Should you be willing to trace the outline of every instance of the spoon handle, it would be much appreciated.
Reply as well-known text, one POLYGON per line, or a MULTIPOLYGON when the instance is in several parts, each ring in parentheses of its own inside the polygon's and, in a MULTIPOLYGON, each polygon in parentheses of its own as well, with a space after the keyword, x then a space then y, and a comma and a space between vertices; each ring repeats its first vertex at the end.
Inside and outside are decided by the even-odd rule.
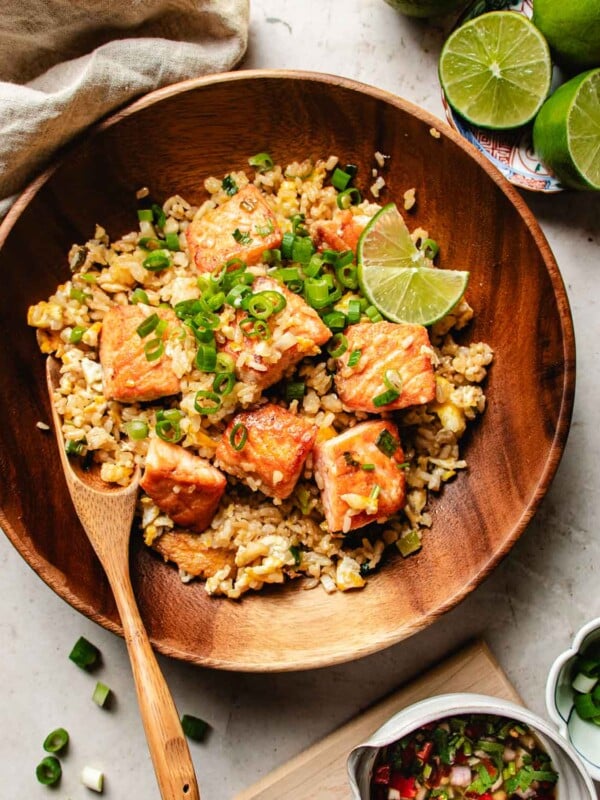
POLYGON ((119 570, 118 577, 107 571, 123 627, 125 640, 128 649, 142 720, 160 791, 162 800, 201 800, 192 760, 176 707, 152 649, 137 607, 128 575, 119 570))

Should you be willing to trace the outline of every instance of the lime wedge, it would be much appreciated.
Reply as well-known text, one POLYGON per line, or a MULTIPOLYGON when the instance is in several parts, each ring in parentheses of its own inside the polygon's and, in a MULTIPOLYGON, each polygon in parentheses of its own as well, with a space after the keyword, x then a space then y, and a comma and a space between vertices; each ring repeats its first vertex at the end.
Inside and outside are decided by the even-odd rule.
POLYGON ((469 272, 439 269, 426 266, 428 262, 414 244, 402 217, 395 204, 388 204, 375 215, 362 233, 357 250, 359 283, 364 294, 383 316, 392 321, 430 325, 445 316, 457 303, 464 293, 468 282, 469 272))
POLYGON ((543 36, 530 20, 523 15, 512 11, 495 11, 476 17, 454 31, 444 44, 439 63, 439 76, 447 100, 454 110, 474 125, 494 129, 509 129, 523 125, 533 119, 549 92, 552 67, 548 45, 543 36))
POLYGON ((559 87, 543 105, 535 121, 533 131, 534 149, 542 161, 567 187, 600 190, 600 68, 578 75, 559 87))

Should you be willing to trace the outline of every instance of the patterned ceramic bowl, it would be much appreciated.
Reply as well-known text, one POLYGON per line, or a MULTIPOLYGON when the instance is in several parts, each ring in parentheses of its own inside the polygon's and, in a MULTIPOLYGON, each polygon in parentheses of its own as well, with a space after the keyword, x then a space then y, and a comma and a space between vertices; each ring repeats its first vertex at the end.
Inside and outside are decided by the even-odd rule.
POLYGON ((549 715, 558 727, 559 731, 578 753, 590 774, 596 781, 600 781, 600 726, 580 719, 574 710, 574 691, 571 684, 575 677, 575 663, 577 656, 585 652, 595 643, 600 643, 600 617, 589 622, 579 630, 570 649, 561 654, 555 661, 550 670, 546 686, 546 706, 549 715))
MULTIPOLYGON (((511 131, 495 131, 482 129, 472 125, 453 111, 442 92, 442 101, 447 119, 450 125, 487 157, 512 184, 531 191, 554 193, 562 191, 564 187, 542 164, 534 153, 531 135, 531 125, 511 131)), ((531 17, 533 12, 533 0, 476 0, 458 20, 457 27, 469 20, 483 13, 501 8, 507 8, 531 17)), ((553 79, 553 87, 560 82, 560 76, 555 68, 553 79)))

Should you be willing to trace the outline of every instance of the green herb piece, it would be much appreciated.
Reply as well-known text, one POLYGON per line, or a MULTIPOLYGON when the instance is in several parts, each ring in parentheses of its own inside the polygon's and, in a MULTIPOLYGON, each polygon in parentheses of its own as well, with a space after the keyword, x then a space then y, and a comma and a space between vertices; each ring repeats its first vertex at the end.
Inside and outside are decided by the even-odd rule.
POLYGON ((192 740, 200 742, 204 740, 209 727, 205 721, 195 716, 184 714, 181 719, 181 723, 184 734, 192 740))
POLYGON ((58 759, 53 756, 43 758, 36 768, 36 777, 40 784, 51 786, 57 784, 61 777, 62 773, 61 765, 58 759))
POLYGON ((222 181, 222 188, 228 196, 233 196, 239 191, 239 187, 231 175, 226 175, 222 181))
POLYGON ((399 447, 399 443, 387 429, 383 429, 379 435, 375 443, 379 450, 385 455, 391 458, 399 447))
POLYGON ((73 661, 76 665, 83 669, 90 670, 97 666, 100 660, 101 655, 99 649, 84 637, 80 637, 75 644, 69 655, 69 659, 73 661))
POLYGON ((238 227, 233 231, 232 235, 236 242, 244 245, 249 244, 252 240, 251 235, 247 232, 242 232, 238 227))
POLYGON ((47 735, 43 743, 43 749, 50 753, 58 753, 66 747, 69 741, 69 733, 63 728, 57 728, 47 735))
POLYGON ((97 704, 100 707, 105 707, 109 702, 111 694, 111 689, 103 683, 97 681, 92 697, 93 702, 97 704))

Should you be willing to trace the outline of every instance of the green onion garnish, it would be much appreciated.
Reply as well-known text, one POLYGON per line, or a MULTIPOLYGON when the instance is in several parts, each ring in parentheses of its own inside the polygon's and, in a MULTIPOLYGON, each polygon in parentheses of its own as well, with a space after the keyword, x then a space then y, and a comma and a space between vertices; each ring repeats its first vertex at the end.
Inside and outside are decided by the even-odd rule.
POLYGON ((371 322, 375 323, 383 320, 382 316, 376 307, 372 305, 366 306, 365 312, 364 312, 371 322))
POLYGON ((222 181, 222 188, 228 196, 233 196, 239 191, 239 187, 231 175, 226 175, 222 181))
POLYGON ((81 342, 83 336, 87 329, 82 326, 76 326, 72 328, 69 338, 69 342, 73 344, 77 344, 81 342))
POLYGON ((267 319, 274 313, 281 310, 287 303, 285 297, 278 292, 267 291, 263 291, 248 296, 243 299, 241 307, 249 312, 250 315, 258 319, 267 319))
POLYGON ((84 304, 87 300, 88 296, 84 291, 75 287, 71 287, 69 295, 70 299, 77 300, 80 304, 84 304))
POLYGON ((299 566, 302 560, 301 549, 297 546, 293 545, 289 547, 290 553, 294 559, 294 565, 299 566))
POLYGON ((217 412, 221 408, 222 402, 222 398, 216 393, 211 391, 199 390, 196 394, 194 400, 194 407, 197 412, 202 415, 209 415, 217 412), (210 401, 208 405, 201 405, 200 400, 210 401))
POLYGON ((225 303, 236 308, 240 308, 242 304, 243 299, 251 293, 251 289, 247 286, 241 283, 234 286, 226 296, 225 303))
POLYGON ((329 342, 327 349, 332 358, 339 358, 348 350, 348 340, 342 333, 336 333, 329 342))
POLYGON ((360 322, 362 312, 361 311, 361 307, 360 300, 354 299, 350 299, 347 304, 347 321, 349 325, 356 324, 360 322))
POLYGON ((163 209, 160 205, 155 203, 151 207, 155 222, 158 227, 163 228, 166 222, 166 217, 165 213, 163 209))
POLYGON ((240 244, 249 244, 252 240, 251 234, 247 232, 243 232, 237 227, 232 234, 233 238, 240 244))
POLYGON ((358 272, 357 268, 354 264, 350 263, 348 264, 338 265, 336 268, 336 276, 341 284, 346 288, 354 290, 358 288, 358 272))
POLYGON ((89 272, 91 273, 81 273, 79 277, 87 283, 90 284, 96 284, 97 282, 97 275, 94 273, 89 272))
POLYGON ((305 215, 301 213, 291 216, 292 232, 297 236, 304 237, 309 235, 307 229, 305 225, 305 215))
POLYGON ((180 251, 180 246, 179 237, 177 233, 172 232, 165 234, 165 241, 167 248, 171 251, 180 251))
POLYGON ((137 441, 145 439, 148 435, 149 429, 147 423, 142 420, 131 420, 126 424, 125 428, 128 436, 132 439, 137 441))
POLYGON ((398 396, 402 392, 402 388, 403 384, 402 378, 398 370, 394 369, 389 369, 384 372, 383 380, 385 385, 387 389, 394 391, 398 393, 398 396))
POLYGON ((161 271, 167 268, 171 265, 171 259, 169 250, 162 249, 153 251, 146 257, 142 263, 143 267, 149 271, 161 271))
POLYGON ((213 381, 212 388, 215 393, 222 396, 226 396, 231 393, 235 384, 235 375, 230 372, 217 372, 213 381))
POLYGON ((171 443, 176 443, 183 438, 183 434, 181 430, 179 422, 183 416, 182 412, 178 409, 166 409, 168 410, 156 412, 156 422, 155 431, 158 437, 162 440, 171 443))
POLYGON ((304 397, 306 386, 304 381, 291 381, 286 384, 285 389, 285 396, 287 401, 300 400, 304 397))
POLYGON ((310 238, 305 237, 295 236, 292 247, 292 259, 294 262, 298 262, 302 264, 308 264, 315 251, 314 246, 310 238))
POLYGON ((337 332, 344 330, 346 326, 346 315, 340 311, 333 311, 323 315, 323 321, 327 327, 329 327, 332 331, 337 332))
POLYGON ((92 700, 100 707, 105 707, 109 701, 111 693, 111 689, 107 686, 101 682, 97 682, 96 686, 92 695, 92 700))
POLYGON ((74 440, 67 440, 65 443, 65 452, 69 455, 81 455, 86 444, 87 443, 85 439, 76 441, 74 440))
POLYGON ((235 369, 235 362, 234 358, 230 355, 222 352, 217 352, 217 361, 215 371, 218 373, 233 373, 235 369))
POLYGON ((149 251, 154 251, 160 249, 163 245, 162 240, 149 236, 145 236, 140 238, 137 243, 139 247, 149 251))
POLYGON ((248 159, 248 164, 253 167, 259 172, 264 172, 273 168, 274 164, 273 160, 269 154, 265 152, 261 152, 248 159))
POLYGON ((362 353, 361 349, 356 349, 351 352, 347 364, 349 367, 353 367, 357 365, 361 357, 362 353))
POLYGON ((336 199, 337 206, 341 209, 346 209, 353 205, 358 205, 362 200, 360 192, 354 187, 345 190, 339 193, 336 199))
POLYGON ((137 216, 139 221, 153 222, 153 214, 151 209, 139 209, 137 212, 137 216))
POLYGON ((137 287, 133 292, 131 296, 131 303, 134 304, 142 303, 147 304, 149 303, 149 299, 147 293, 143 290, 137 287))
POLYGON ((99 793, 102 793, 103 787, 104 774, 96 768, 89 766, 85 766, 81 773, 81 781, 83 785, 92 790, 99 793))
POLYGON ((283 234, 281 245, 281 254, 283 258, 288 260, 292 258, 292 250, 294 242, 296 238, 295 234, 291 232, 287 232, 283 234))
POLYGON ((387 389, 387 390, 377 395, 372 398, 373 405, 377 408, 387 405, 393 402, 399 398, 400 394, 396 390, 392 389, 387 389))
POLYGON ((181 723, 184 734, 189 738, 195 741, 203 741, 209 728, 208 724, 203 720, 194 716, 184 714, 181 719, 181 723))
POLYGON ((50 786, 54 785, 60 780, 62 773, 62 769, 59 760, 53 756, 43 758, 36 768, 36 776, 39 783, 50 786))
POLYGON ((413 530, 400 538, 396 543, 397 548, 403 557, 405 557, 417 551, 421 548, 421 538, 419 533, 417 530, 413 530))
POLYGON ((600 717, 600 703, 597 704, 593 697, 593 693, 591 692, 584 694, 577 694, 574 699, 574 703, 577 714, 581 719, 586 720, 591 719, 596 717, 600 717))
POLYGON ((292 267, 281 267, 269 272, 269 275, 284 283, 301 279, 301 275, 298 267, 290 266, 292 267))
POLYGON ((375 469, 375 465, 371 463, 364 463, 360 465, 361 469, 365 471, 374 471, 375 469))
POLYGON ((374 501, 378 499, 379 495, 380 495, 381 489, 380 485, 376 484, 372 487, 372 488, 369 495, 369 499, 374 501))
POLYGON ((216 312, 220 310, 224 304, 226 300, 226 295, 224 291, 219 291, 213 295, 206 298, 206 304, 211 310, 216 312))
POLYGON ((198 370, 205 372, 214 372, 216 369, 216 358, 217 356, 214 344, 200 343, 195 358, 195 365, 198 370))
POLYGON ((233 427, 230 433, 229 439, 230 443, 234 450, 239 451, 243 449, 247 441, 248 435, 247 427, 242 423, 238 422, 233 427))
POLYGON ((324 308, 330 304, 329 297, 329 288, 327 282, 324 278, 307 278, 304 285, 306 300, 310 306, 316 309, 324 308))
POLYGON ((345 171, 337 167, 332 174, 331 183, 336 189, 341 192, 347 189, 348 186, 352 179, 352 175, 345 171))
POLYGON ((89 670, 94 668, 99 663, 101 654, 98 648, 83 637, 80 637, 75 644, 69 655, 69 659, 73 661, 80 668, 89 670))
POLYGON ((433 261, 439 252, 439 246, 435 240, 429 238, 424 240, 421 246, 421 250, 426 258, 433 261))
POLYGON ((240 323, 240 328, 245 336, 250 338, 257 337, 265 340, 270 338, 271 332, 269 327, 266 321, 259 319, 254 319, 250 317, 246 317, 240 323))
POLYGON ((147 341, 144 345, 144 350, 145 356, 148 361, 154 361, 160 359, 164 352, 164 343, 162 339, 158 338, 154 338, 147 341))
POLYGON ((159 322, 159 318, 158 314, 154 313, 144 319, 137 328, 136 331, 141 338, 144 338, 152 332, 157 326, 159 322))
POLYGON ((63 728, 57 728, 47 735, 43 743, 43 749, 50 753, 58 753, 66 747, 69 741, 69 733, 63 728))
POLYGON ((379 450, 385 455, 391 458, 399 447, 399 443, 387 429, 383 429, 380 433, 375 443, 379 450))
POLYGON ((323 265, 323 260, 318 253, 313 253, 308 263, 303 265, 303 270, 304 274, 308 277, 316 277, 321 272, 323 265))

